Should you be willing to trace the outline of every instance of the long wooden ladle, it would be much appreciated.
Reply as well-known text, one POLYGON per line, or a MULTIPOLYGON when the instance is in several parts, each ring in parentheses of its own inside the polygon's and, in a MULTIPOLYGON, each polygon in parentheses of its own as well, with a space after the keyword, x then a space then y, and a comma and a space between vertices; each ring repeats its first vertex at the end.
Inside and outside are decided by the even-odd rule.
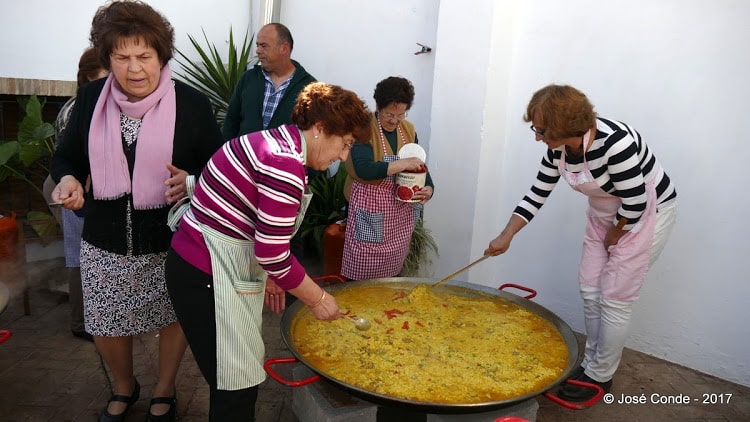
POLYGON ((488 258, 493 255, 484 255, 477 259, 468 265, 443 278, 437 282, 432 285, 433 288, 446 282, 450 280, 459 274, 469 269, 484 260, 488 258))

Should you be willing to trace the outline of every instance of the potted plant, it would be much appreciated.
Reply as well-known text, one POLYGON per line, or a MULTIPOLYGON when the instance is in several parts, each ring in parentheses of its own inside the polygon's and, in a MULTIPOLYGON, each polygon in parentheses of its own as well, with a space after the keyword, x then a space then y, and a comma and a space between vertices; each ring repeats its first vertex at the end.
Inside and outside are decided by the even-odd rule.
POLYGON ((432 255, 438 256, 438 248, 430 230, 425 227, 421 209, 410 240, 409 251, 403 265, 401 275, 409 277, 423 276, 427 276, 424 270, 430 266, 432 255))
POLYGON ((344 165, 340 165, 334 176, 330 176, 328 172, 321 172, 311 178, 308 186, 313 195, 299 230, 299 235, 301 239, 311 242, 314 246, 318 257, 322 258, 324 262, 323 272, 327 275, 337 275, 340 271, 341 253, 343 246, 343 234, 345 229, 346 209, 346 200, 343 195, 344 184, 348 175, 344 165))
MULTIPOLYGON (((0 141, 0 183, 10 178, 21 180, 34 192, 44 199, 44 195, 40 186, 49 173, 49 161, 54 151, 55 145, 54 137, 55 133, 54 126, 50 123, 43 121, 42 112, 44 104, 34 95, 28 97, 18 97, 17 101, 21 107, 23 117, 19 125, 17 140, 0 141)), ((57 223, 49 212, 37 210, 18 210, 26 213, 26 221, 41 238, 57 232, 57 223)))
MULTIPOLYGON (((300 236, 313 242, 319 255, 324 260, 324 274, 340 274, 346 220, 346 208, 347 204, 343 194, 343 189, 347 174, 345 166, 340 165, 335 175, 331 178, 327 172, 320 173, 310 181, 309 186, 313 196, 300 229, 300 236)), ((409 251, 405 260, 401 276, 417 276, 422 275, 431 262, 431 254, 437 255, 438 249, 430 231, 425 227, 420 208, 409 246, 409 251)))

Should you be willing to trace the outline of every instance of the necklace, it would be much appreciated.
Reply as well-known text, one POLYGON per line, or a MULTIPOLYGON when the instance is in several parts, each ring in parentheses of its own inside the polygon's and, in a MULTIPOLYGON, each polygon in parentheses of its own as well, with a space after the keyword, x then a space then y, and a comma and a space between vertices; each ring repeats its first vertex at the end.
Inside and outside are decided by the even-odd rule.
MULTIPOLYGON (((378 125, 380 140, 384 155, 387 155, 386 141, 382 126, 378 118, 378 125)), ((397 140, 396 144, 398 150, 398 138, 400 138, 401 142, 401 146, 405 145, 406 141, 405 142, 405 137, 401 128, 399 124, 396 127, 398 136, 397 135, 397 140)), ((393 151, 396 156, 398 153, 398 151, 393 151)))

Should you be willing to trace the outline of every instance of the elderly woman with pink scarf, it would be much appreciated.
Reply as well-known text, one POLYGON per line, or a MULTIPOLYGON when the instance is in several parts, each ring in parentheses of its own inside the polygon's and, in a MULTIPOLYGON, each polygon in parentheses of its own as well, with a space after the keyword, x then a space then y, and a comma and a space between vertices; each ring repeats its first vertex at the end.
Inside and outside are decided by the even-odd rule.
POLYGON ((111 73, 108 77, 83 86, 80 90, 66 130, 52 162, 52 176, 58 182, 51 197, 73 211, 87 205, 81 247, 81 273, 83 288, 85 325, 113 376, 112 395, 98 421, 122 421, 129 407, 139 399, 140 386, 133 374, 133 336, 152 331, 159 331, 159 371, 146 419, 150 421, 173 421, 176 416, 175 378, 187 344, 167 293, 164 276, 164 264, 172 234, 166 222, 171 204, 188 194, 190 175, 197 175, 211 156, 223 143, 207 97, 197 91, 171 78, 169 63, 174 51, 174 32, 170 23, 158 12, 143 2, 115 1, 97 11, 92 23, 91 41, 98 50, 101 63, 111 73), (84 193, 83 184, 91 176, 91 192, 84 193))

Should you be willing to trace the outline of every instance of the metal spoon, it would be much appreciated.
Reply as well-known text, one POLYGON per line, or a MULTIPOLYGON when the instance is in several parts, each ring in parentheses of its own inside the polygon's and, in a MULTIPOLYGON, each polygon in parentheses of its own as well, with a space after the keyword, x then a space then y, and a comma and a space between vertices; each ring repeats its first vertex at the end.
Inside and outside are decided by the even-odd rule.
POLYGON ((371 326, 370 322, 366 319, 361 317, 357 318, 347 315, 344 314, 344 316, 352 321, 357 329, 362 331, 366 331, 370 329, 372 327, 371 326))

